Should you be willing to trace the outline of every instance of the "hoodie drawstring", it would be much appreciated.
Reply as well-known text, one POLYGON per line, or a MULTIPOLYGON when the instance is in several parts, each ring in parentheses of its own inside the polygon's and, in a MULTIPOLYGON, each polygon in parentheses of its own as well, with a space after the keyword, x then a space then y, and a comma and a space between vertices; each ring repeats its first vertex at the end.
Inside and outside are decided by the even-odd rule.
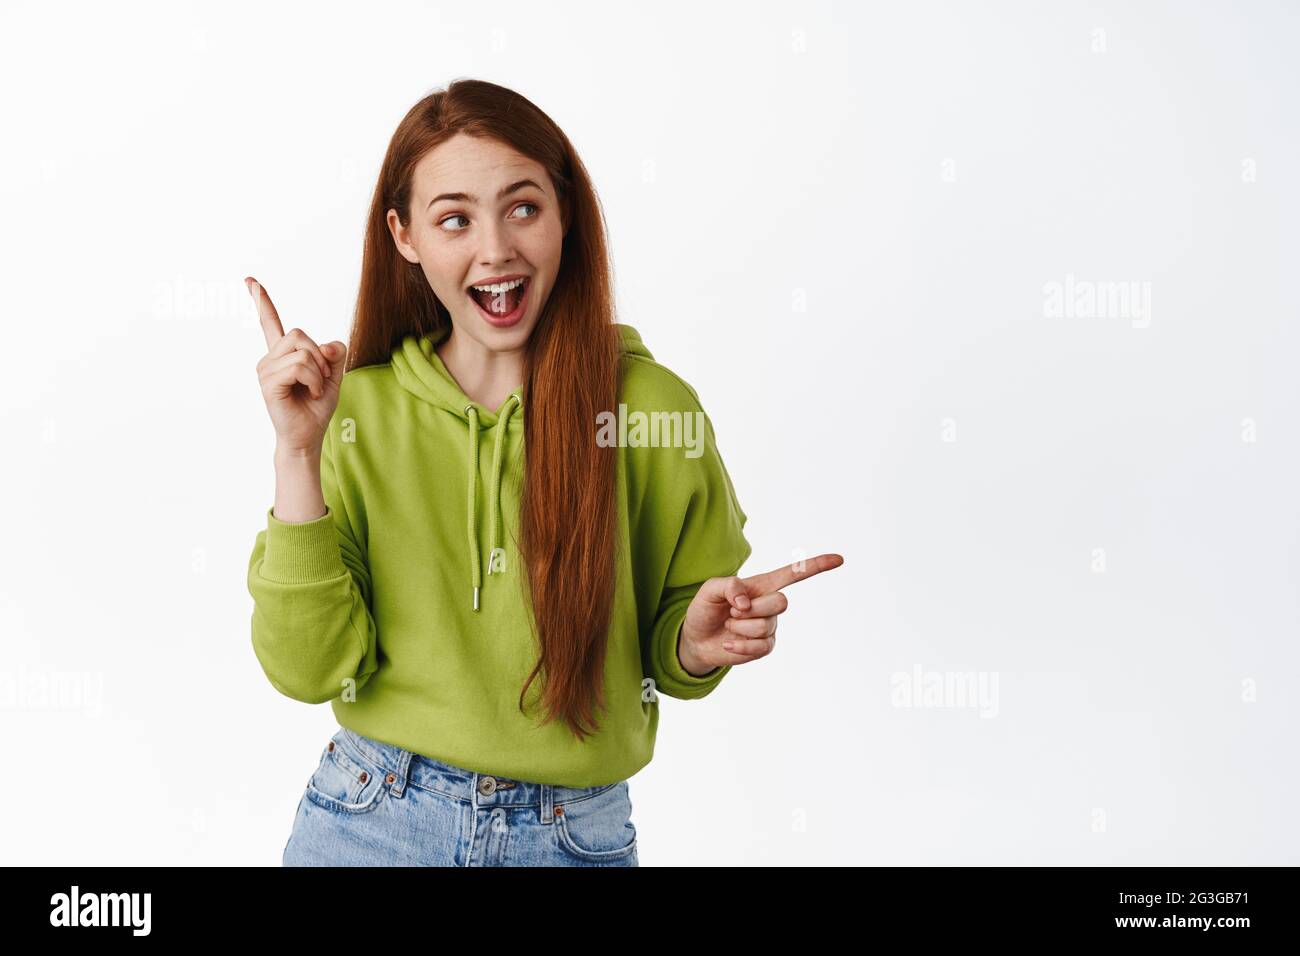
MULTIPOLYGON (((478 611, 482 581, 477 522, 477 491, 479 472, 478 437, 478 410, 471 404, 466 406, 469 432, 468 533, 472 573, 473 597, 473 610, 478 611)), ((516 394, 510 393, 500 411, 497 422, 492 465, 492 478, 488 504, 490 547, 488 561, 488 575, 497 570, 498 528, 500 521, 500 494, 503 440, 510 415, 517 407, 522 407, 522 399, 516 394)))

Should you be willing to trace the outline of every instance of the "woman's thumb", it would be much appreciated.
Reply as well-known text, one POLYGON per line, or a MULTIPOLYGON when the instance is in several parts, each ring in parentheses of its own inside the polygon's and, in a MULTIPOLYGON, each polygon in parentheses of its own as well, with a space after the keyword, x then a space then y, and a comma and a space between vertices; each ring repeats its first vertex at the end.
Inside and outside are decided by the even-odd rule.
POLYGON ((322 352, 330 363, 332 368, 336 371, 341 370, 347 354, 347 346, 342 342, 337 340, 321 346, 322 352))

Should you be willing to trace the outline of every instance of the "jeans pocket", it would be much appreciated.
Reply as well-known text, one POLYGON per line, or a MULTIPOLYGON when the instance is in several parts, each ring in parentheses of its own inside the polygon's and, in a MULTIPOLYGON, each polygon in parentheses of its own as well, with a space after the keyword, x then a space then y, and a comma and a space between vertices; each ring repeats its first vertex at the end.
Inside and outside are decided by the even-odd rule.
POLYGON ((631 819, 632 807, 627 780, 594 791, 589 795, 566 801, 557 801, 554 810, 557 840, 566 852, 586 862, 603 862, 621 859, 635 852, 637 837, 636 829, 631 819))
POLYGON ((367 813, 377 808, 388 791, 385 771, 357 749, 344 730, 340 729, 328 743, 323 752, 318 766, 307 783, 304 796, 323 809, 344 813, 367 813))

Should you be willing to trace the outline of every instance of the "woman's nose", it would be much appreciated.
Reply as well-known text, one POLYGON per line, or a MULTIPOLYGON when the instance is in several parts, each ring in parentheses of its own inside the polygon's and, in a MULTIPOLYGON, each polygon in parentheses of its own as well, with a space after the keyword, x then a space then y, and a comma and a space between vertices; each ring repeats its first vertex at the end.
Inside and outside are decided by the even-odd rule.
POLYGON ((493 263, 506 263, 513 260, 515 256, 512 239, 506 225, 497 223, 487 225, 481 233, 483 240, 480 250, 480 261, 483 265, 487 266, 493 263))

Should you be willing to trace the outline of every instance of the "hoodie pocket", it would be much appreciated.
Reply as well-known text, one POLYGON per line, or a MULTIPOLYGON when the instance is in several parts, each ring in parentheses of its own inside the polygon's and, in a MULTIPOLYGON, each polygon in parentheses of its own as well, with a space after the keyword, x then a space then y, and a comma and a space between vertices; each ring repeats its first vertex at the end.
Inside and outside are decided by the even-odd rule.
POLYGON ((324 809, 342 813, 367 813, 377 808, 387 791, 385 771, 349 745, 344 731, 340 730, 329 742, 323 752, 319 765, 309 780, 305 792, 305 797, 324 809))

